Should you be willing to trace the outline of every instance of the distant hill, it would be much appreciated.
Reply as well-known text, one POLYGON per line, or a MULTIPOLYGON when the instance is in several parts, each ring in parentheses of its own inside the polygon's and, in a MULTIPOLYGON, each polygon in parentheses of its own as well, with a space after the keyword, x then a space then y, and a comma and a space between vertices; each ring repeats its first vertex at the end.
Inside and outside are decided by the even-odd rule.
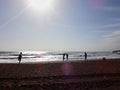
POLYGON ((119 53, 120 55, 120 50, 114 50, 113 53, 119 53))

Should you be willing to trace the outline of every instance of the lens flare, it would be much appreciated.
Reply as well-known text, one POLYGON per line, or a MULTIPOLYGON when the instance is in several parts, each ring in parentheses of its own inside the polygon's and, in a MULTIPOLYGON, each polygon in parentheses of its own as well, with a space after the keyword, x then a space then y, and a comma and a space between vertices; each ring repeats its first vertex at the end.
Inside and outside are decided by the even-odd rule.
POLYGON ((64 75, 72 75, 73 73, 73 65, 72 64, 68 62, 64 62, 61 68, 64 75))
POLYGON ((89 0, 90 3, 92 7, 97 8, 102 7, 106 2, 106 0, 89 0))

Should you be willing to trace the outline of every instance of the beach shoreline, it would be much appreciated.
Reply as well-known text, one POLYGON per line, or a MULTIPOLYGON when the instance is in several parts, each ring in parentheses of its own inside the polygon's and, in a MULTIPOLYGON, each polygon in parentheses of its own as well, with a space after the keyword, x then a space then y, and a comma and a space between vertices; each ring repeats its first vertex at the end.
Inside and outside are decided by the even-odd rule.
MULTIPOLYGON (((110 87, 112 85, 114 86, 111 88, 115 88, 117 86, 115 85, 120 85, 120 59, 107 59, 105 60, 101 59, 98 60, 95 60, 77 61, 71 61, 51 62, 43 63, 45 62, 31 63, 23 63, 19 64, 11 63, 1 63, 0 66, 0 87, 4 89, 0 89, 2 90, 6 90, 6 88, 11 88, 11 90, 15 87, 17 88, 21 88, 20 90, 23 90, 27 90, 25 89, 30 87, 37 88, 43 88, 44 85, 49 86, 48 89, 54 88, 51 90, 54 90, 55 87, 61 88, 63 88, 59 90, 63 90, 66 86, 66 85, 70 85, 72 88, 69 90, 79 90, 80 87, 82 89, 80 90, 84 90, 84 84, 86 87, 86 83, 88 83, 88 86, 92 84, 91 83, 95 84, 96 86, 95 86, 97 89, 100 84, 102 89, 104 85, 101 83, 105 83, 105 86, 107 83, 111 84, 107 88, 109 87, 109 90, 112 90, 110 87), (94 83, 96 82, 98 83, 97 85, 94 83), (80 85, 82 85, 83 84, 82 88, 80 85), (25 88, 23 89, 23 86, 25 88)), ((116 90, 119 90, 120 88, 118 86, 116 90)), ((33 90, 35 89, 31 89, 29 90, 33 90)), ((88 88, 87 90, 89 90, 88 88)), ((106 90, 105 88, 104 90, 106 90)))

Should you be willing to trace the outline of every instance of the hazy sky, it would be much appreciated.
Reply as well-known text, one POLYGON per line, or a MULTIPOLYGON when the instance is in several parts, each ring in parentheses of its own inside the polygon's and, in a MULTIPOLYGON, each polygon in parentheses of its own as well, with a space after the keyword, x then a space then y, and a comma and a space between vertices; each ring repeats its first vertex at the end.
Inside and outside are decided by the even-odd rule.
POLYGON ((46 51, 54 50, 52 51, 59 50, 59 51, 68 50, 86 51, 111 50, 120 49, 120 0, 43 0, 46 1, 40 0, 0 0, 0 51, 7 50, 13 51, 34 50, 48 50, 46 51))

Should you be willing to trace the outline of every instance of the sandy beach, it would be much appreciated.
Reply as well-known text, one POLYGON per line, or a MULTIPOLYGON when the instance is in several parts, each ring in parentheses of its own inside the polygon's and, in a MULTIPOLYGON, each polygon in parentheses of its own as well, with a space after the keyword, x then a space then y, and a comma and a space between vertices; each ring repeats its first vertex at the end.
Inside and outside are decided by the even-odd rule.
POLYGON ((17 90, 15 89, 24 90, 56 90, 56 88, 60 90, 120 90, 120 59, 108 59, 104 60, 100 59, 99 60, 79 61, 68 61, 62 62, 64 61, 58 62, 49 62, 29 63, 23 63, 19 64, 11 63, 1 63, 0 66, 0 90, 17 90))

